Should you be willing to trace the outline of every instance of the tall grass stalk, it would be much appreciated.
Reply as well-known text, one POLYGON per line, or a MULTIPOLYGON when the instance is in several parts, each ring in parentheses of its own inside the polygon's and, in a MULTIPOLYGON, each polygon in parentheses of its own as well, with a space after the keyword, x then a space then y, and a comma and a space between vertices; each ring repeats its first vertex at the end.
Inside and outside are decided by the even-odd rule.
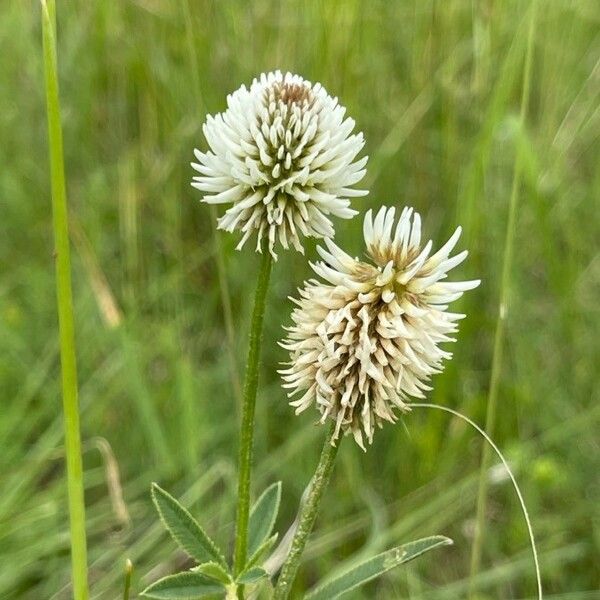
POLYGON ((274 592, 273 600, 285 600, 290 592, 300 563, 301 557, 316 519, 324 491, 328 484, 341 440, 332 443, 335 430, 335 421, 331 426, 325 440, 318 465, 311 481, 309 493, 305 503, 301 509, 298 527, 292 541, 289 553, 282 567, 274 592))
POLYGON ((56 269, 56 285, 58 309, 64 419, 70 528, 73 593, 76 600, 86 600, 88 596, 86 535, 85 528, 85 512, 79 412, 72 295, 68 219, 58 84, 55 27, 55 2, 42 0, 41 7, 44 65, 52 196, 52 205, 56 269))
MULTIPOLYGON (((518 144, 516 149, 511 192, 505 238, 498 312, 494 339, 492 363, 487 403, 485 433, 492 435, 495 425, 500 379, 503 363, 504 338, 510 298, 511 273, 513 261, 517 211, 522 174, 522 157, 518 144)), ((473 581, 479 570, 481 561, 483 533, 485 521, 488 486, 488 468, 490 457, 490 445, 484 445, 482 453, 478 487, 476 521, 470 567, 470 580, 473 581)), ((530 8, 527 46, 524 67, 519 119, 519 127, 524 128, 529 101, 536 19, 536 0, 533 0, 530 8)), ((471 585, 470 598, 474 593, 473 585, 471 585)))
POLYGON ((234 562, 235 573, 238 574, 243 570, 247 555, 249 511, 250 507, 250 487, 254 431, 254 420, 263 325, 267 293, 273 261, 272 257, 268 250, 264 248, 262 254, 261 264, 256 288, 249 340, 249 344, 243 391, 242 408, 242 418, 239 445, 238 478, 238 489, 234 562))
MULTIPOLYGON (((424 408, 440 410, 451 414, 459 418, 474 428, 484 439, 487 443, 486 447, 491 451, 493 450, 501 461, 511 481, 517 495, 523 515, 525 519, 533 557, 537 586, 538 600, 542 600, 543 595, 539 562, 535 540, 529 514, 522 493, 510 468, 508 463, 497 446, 486 432, 473 421, 464 415, 450 408, 429 403, 411 403, 411 408, 424 408)), ((472 595, 473 590, 469 591, 472 595)))

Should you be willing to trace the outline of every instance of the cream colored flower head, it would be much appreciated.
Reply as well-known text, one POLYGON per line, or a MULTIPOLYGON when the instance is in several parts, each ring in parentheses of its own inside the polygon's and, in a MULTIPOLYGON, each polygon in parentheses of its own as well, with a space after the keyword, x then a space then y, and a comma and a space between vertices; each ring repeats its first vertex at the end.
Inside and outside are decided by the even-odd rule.
POLYGON ((365 450, 364 438, 372 444, 375 426, 381 427, 384 421, 396 422, 397 413, 409 410, 409 398, 423 398, 432 375, 442 371, 444 362, 452 355, 439 347, 441 343, 455 341, 451 334, 457 333, 457 322, 465 315, 448 312, 448 306, 465 292, 478 286, 480 281, 446 282, 447 273, 466 258, 467 250, 450 257, 462 231, 459 227, 442 248, 433 254, 431 240, 423 245, 421 239, 421 217, 411 208, 405 208, 396 224, 394 208, 382 207, 373 220, 371 210, 365 215, 364 226, 367 260, 352 258, 330 240, 325 240, 327 249, 317 248, 323 260, 311 266, 322 281, 312 280, 306 282, 292 315, 293 323, 282 346, 290 352, 290 360, 280 372, 291 397, 301 392, 300 397, 290 402, 298 414, 314 404, 322 416, 321 423, 330 418, 336 422, 334 441, 342 433, 352 433, 357 443, 365 450))
POLYGON ((213 204, 232 204, 218 222, 219 228, 229 231, 239 230, 243 234, 238 249, 255 233, 257 238, 256 249, 260 252, 262 239, 267 238, 269 251, 276 258, 275 245, 279 244, 286 249, 291 245, 302 252, 301 237, 330 238, 335 233, 329 216, 349 218, 357 213, 350 208, 350 197, 366 195, 365 191, 351 189, 364 176, 367 159, 354 160, 364 145, 362 133, 352 134, 355 124, 354 120, 345 117, 345 108, 318 83, 314 84, 297 75, 276 71, 256 78, 248 90, 244 85, 227 97, 227 110, 215 116, 208 116, 203 131, 210 150, 206 152, 194 150, 198 162, 191 165, 198 173, 191 185, 205 193, 202 201, 213 204))

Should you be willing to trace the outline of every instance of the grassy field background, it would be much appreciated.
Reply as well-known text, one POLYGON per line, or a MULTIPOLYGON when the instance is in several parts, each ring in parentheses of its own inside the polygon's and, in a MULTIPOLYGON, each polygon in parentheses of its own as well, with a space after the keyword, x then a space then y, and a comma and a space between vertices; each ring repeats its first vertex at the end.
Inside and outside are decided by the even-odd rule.
MULTIPOLYGON (((80 382, 91 587, 94 598, 119 598, 124 560, 129 556, 135 565, 134 590, 187 565, 157 521, 150 502, 149 483, 156 480, 184 502, 224 546, 230 544, 233 528, 237 418, 210 212, 190 185, 192 148, 206 148, 200 129, 206 113, 223 110, 227 94, 263 71, 279 68, 298 72, 338 96, 365 134, 370 195, 354 204, 361 212, 381 204, 412 205, 424 216, 425 233, 439 243, 460 223, 471 255, 459 274, 484 281, 460 306, 466 313, 453 361, 436 380, 431 399, 484 422, 509 198, 515 165, 521 171, 510 309, 494 439, 506 452, 523 487, 537 536, 547 599, 597 598, 600 576, 599 388, 600 224, 600 5, 594 0, 538 2, 529 109, 524 128, 518 121, 530 1, 338 1, 58 1, 58 52, 72 236, 76 332, 80 382)), ((69 598, 69 549, 64 462, 39 3, 33 0, 2 0, 0 7, 0 381, 0 598, 69 598)), ((456 545, 426 556, 353 594, 353 598, 451 599, 466 597, 481 440, 448 415, 415 411, 400 426, 384 428, 367 454, 345 442, 299 580, 306 587, 353 559, 420 536, 440 533, 454 538, 456 545)), ((292 309, 287 297, 310 273, 305 257, 287 252, 276 264, 268 302, 257 426, 255 493, 280 478, 285 493, 277 530, 285 532, 316 461, 324 430, 314 426, 315 413, 294 417, 274 372, 285 354, 276 344, 292 309)), ((480 598, 533 598, 536 590, 525 526, 514 493, 493 468, 479 584, 480 598)), ((219 232, 232 308, 237 370, 243 363, 258 258, 249 251, 234 252, 237 236, 219 232)), ((361 251, 360 220, 336 223, 340 243, 352 254, 361 251)), ((307 258, 315 258, 314 244, 308 244, 307 258)))

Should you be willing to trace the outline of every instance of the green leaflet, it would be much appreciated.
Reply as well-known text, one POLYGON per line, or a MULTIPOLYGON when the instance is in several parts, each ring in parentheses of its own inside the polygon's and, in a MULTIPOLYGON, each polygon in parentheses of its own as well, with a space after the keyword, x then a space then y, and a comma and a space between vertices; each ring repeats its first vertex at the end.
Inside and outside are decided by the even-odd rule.
POLYGON ((222 593, 225 589, 223 585, 197 572, 185 572, 165 577, 148 586, 140 595, 159 600, 193 600, 218 593, 222 593))
POLYGON ((233 580, 229 572, 216 562, 208 562, 197 566, 192 571, 202 574, 226 585, 230 584, 233 580))
POLYGON ((249 532, 248 555, 252 558, 258 549, 260 548, 270 535, 276 519, 280 503, 281 495, 281 482, 277 482, 268 487, 259 498, 252 508, 249 523, 249 532))
POLYGON ((171 535, 181 548, 200 563, 207 562, 216 562, 228 570, 228 566, 223 556, 217 547, 187 510, 174 498, 155 483, 152 483, 152 498, 161 518, 171 535))
POLYGON ((453 544, 452 540, 443 536, 431 536, 399 546, 375 556, 358 564, 348 571, 335 579, 316 588, 305 596, 305 600, 331 600, 344 594, 385 573, 395 567, 405 563, 439 546, 453 544))
POLYGON ((236 583, 243 584, 249 584, 254 583, 259 580, 263 578, 268 576, 267 572, 263 568, 259 567, 253 567, 243 572, 242 572, 236 580, 236 583))
POLYGON ((254 566, 261 561, 264 556, 274 545, 278 538, 278 534, 276 532, 274 535, 264 541, 252 555, 251 555, 246 564, 246 570, 254 566))

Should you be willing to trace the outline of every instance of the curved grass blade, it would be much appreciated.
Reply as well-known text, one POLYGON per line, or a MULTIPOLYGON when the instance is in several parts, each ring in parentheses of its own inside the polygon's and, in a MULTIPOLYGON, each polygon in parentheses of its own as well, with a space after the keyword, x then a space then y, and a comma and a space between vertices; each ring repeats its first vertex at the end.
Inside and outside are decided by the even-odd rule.
POLYGON ((467 423, 477 431, 484 439, 497 455, 504 467, 510 479, 519 501, 526 524, 531 547, 537 585, 538 600, 542 600, 543 596, 543 589, 538 554, 531 521, 528 510, 519 486, 506 459, 498 447, 487 433, 472 420, 468 417, 459 412, 447 407, 429 403, 414 403, 410 407, 434 409, 449 413, 467 423))
POLYGON ((406 563, 437 547, 454 543, 451 539, 443 536, 432 536, 402 545, 377 555, 359 564, 340 576, 316 588, 305 596, 305 600, 332 600, 374 579, 399 565, 406 563))
POLYGON ((215 594, 222 593, 225 589, 223 585, 197 572, 185 572, 162 578, 149 586, 141 593, 142 596, 159 600, 193 600, 215 594))
POLYGON ((152 488, 152 498, 162 520, 171 535, 181 548, 200 563, 207 562, 216 562, 228 570, 228 566, 223 556, 215 544, 191 515, 179 502, 154 482, 152 488))
POLYGON ((268 487, 261 495, 252 508, 249 521, 249 532, 248 555, 253 557, 256 552, 269 537, 273 528, 279 508, 281 496, 281 482, 277 482, 268 487))

